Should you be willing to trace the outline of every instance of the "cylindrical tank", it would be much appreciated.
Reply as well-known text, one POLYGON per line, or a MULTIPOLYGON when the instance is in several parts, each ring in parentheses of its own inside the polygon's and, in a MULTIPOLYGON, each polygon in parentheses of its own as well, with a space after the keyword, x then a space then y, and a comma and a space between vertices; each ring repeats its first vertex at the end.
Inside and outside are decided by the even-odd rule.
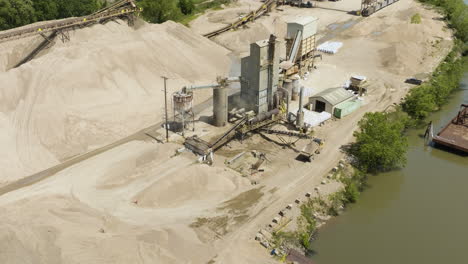
POLYGON ((193 96, 193 94, 191 93, 176 93, 173 95, 173 99, 174 109, 175 111, 180 113, 184 113, 188 111, 192 108, 193 96))
POLYGON ((300 85, 300 78, 298 76, 294 76, 291 78, 292 82, 292 95, 291 97, 293 101, 296 101, 298 98, 299 91, 300 85))
POLYGON ((221 127, 226 125, 227 124, 228 114, 228 101, 227 90, 229 89, 223 88, 217 88, 213 89, 213 124, 218 127, 221 127))
POLYGON ((280 113, 279 109, 273 109, 273 110, 260 114, 250 120, 249 121, 250 124, 254 124, 265 120, 270 118, 274 115, 276 115, 280 113))
POLYGON ((287 90, 289 95, 289 100, 291 100, 292 88, 292 80, 290 79, 285 79, 283 84, 283 88, 287 90))

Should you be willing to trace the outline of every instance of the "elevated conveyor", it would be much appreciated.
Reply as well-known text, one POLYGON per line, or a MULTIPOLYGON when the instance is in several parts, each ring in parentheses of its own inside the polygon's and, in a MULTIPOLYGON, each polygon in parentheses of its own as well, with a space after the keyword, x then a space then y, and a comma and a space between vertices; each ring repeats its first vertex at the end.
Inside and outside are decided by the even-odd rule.
POLYGON ((57 21, 45 22, 39 25, 31 25, 5 31, 0 33, 0 43, 3 42, 51 32, 56 32, 73 29, 79 27, 85 27, 112 18, 125 17, 140 11, 136 6, 133 0, 120 0, 110 6, 98 11, 95 13, 88 16, 73 18, 69 18, 57 21))
POLYGON ((253 21, 257 19, 270 11, 277 4, 277 0, 266 0, 265 3, 256 10, 251 12, 245 16, 239 19, 224 27, 209 33, 203 35, 206 36, 204 37, 210 38, 214 37, 222 33, 226 32, 230 30, 236 29, 250 21, 253 21))

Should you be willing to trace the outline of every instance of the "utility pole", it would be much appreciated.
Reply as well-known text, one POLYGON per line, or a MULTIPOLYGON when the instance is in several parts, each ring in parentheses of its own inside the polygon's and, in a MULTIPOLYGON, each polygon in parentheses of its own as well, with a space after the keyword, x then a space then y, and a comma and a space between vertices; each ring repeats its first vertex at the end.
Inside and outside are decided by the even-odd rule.
POLYGON ((164 76, 161 77, 164 79, 164 88, 165 110, 165 122, 166 138, 166 142, 169 142, 168 125, 168 117, 167 100, 167 82, 168 78, 164 76))

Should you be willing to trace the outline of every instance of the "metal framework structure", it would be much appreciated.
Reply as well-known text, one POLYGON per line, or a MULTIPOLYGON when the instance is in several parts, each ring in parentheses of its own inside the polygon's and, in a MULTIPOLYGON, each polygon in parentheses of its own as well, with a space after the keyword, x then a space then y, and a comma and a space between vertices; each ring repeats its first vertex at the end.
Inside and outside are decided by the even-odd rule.
POLYGON ((376 0, 362 0, 361 5, 361 11, 370 7, 371 6, 376 5, 374 4, 378 1, 376 0))
POLYGON ((361 9, 360 14, 363 16, 369 16, 374 13, 394 3, 400 1, 398 0, 362 0, 361 3, 361 9))
POLYGON ((468 153, 468 104, 462 104, 458 113, 437 135, 434 135, 432 122, 429 123, 424 136, 427 143, 432 141, 436 143, 454 150, 462 151, 463 152, 468 153))
POLYGON ((259 8, 256 10, 251 12, 245 16, 239 19, 224 27, 204 35, 205 37, 210 38, 214 37, 222 33, 226 32, 230 30, 236 29, 245 24, 251 21, 253 21, 257 19, 267 13, 271 11, 277 4, 277 0, 266 0, 264 4, 259 8))
POLYGON ((76 18, 70 18, 57 21, 46 22, 40 25, 32 26, 27 26, 0 32, 0 43, 13 40, 40 35, 43 39, 33 50, 28 53, 17 63, 12 67, 15 68, 31 60, 42 51, 53 45, 55 39, 59 37, 62 42, 66 42, 70 40, 69 31, 78 28, 89 26, 98 23, 103 23, 111 19, 126 17, 131 25, 134 21, 134 13, 142 11, 137 8, 133 0, 119 0, 113 4, 88 16, 76 18))
POLYGON ((186 135, 185 134, 185 130, 188 129, 195 131, 195 115, 193 111, 193 93, 189 92, 190 93, 183 93, 177 92, 172 95, 173 101, 172 99, 174 118, 174 124, 180 124, 182 132, 182 136, 186 135))
POLYGON ((455 124, 460 125, 467 126, 468 128, 468 104, 462 104, 460 108, 460 110, 455 120, 454 121, 455 124))
POLYGON ((37 35, 42 35, 49 32, 55 32, 60 33, 64 40, 70 38, 65 32, 72 29, 91 25, 96 23, 100 23, 112 18, 123 17, 128 17, 133 14, 142 11, 135 5, 134 0, 121 0, 88 16, 74 18, 70 18, 57 21, 46 22, 40 25, 31 26, 27 26, 15 29, 8 30, 0 33, 0 42, 8 41, 21 38, 37 35))

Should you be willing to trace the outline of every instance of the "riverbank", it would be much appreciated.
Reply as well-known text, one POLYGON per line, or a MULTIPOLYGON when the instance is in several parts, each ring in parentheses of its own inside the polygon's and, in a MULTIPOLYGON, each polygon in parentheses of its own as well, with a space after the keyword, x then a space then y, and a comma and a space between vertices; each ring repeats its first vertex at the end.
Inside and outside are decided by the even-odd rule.
MULTIPOLYGON (((317 263, 324 264, 347 263, 352 264, 373 263, 388 264, 401 263, 405 264, 416 263, 434 264, 445 263, 464 263, 466 259, 466 250, 468 231, 465 227, 468 217, 466 210, 462 210, 468 202, 468 196, 465 190, 468 183, 466 172, 468 168, 468 157, 454 154, 441 149, 424 146, 422 137, 425 127, 408 130, 409 147, 407 155, 408 164, 405 168, 373 176, 368 179, 369 188, 362 193, 358 202, 349 206, 343 214, 330 220, 320 229, 316 238, 312 243, 312 259, 317 263)), ((444 127, 458 111, 460 104, 468 102, 468 72, 458 89, 452 94, 448 102, 438 111, 428 116, 437 130, 444 127)))
MULTIPOLYGON (((400 107, 393 108, 392 113, 400 118, 390 118, 388 122, 401 122, 399 131, 403 132, 404 127, 409 127, 419 123, 424 118, 444 105, 452 93, 456 90, 467 67, 467 58, 462 56, 466 53, 466 43, 459 40, 467 37, 462 33, 464 25, 453 23, 461 18, 449 14, 447 23, 453 27, 457 38, 452 50, 436 69, 426 83, 411 90, 403 100, 400 107), (404 117, 406 113, 411 119, 404 117)), ((360 192, 364 190, 367 177, 359 169, 353 168, 351 173, 341 175, 337 178, 344 184, 337 191, 324 199, 320 197, 310 198, 301 206, 301 213, 297 218, 295 227, 287 231, 273 233, 273 241, 276 247, 280 248, 280 253, 287 252, 286 248, 299 248, 308 252, 312 249, 309 240, 305 240, 304 236, 310 238, 312 234, 308 236, 303 234, 310 232, 314 233, 332 216, 337 216, 339 212, 344 210, 346 204, 356 202, 360 192), (304 228, 303 222, 310 222, 309 228, 304 228), (312 215, 312 220, 307 217, 312 215), (319 224, 316 226, 317 220, 319 224)), ((382 148, 375 148, 375 154, 369 153, 359 156, 355 151, 349 157, 354 165, 373 173, 383 172, 401 167, 404 163, 395 160, 393 165, 386 167, 368 160, 375 159, 375 155, 382 154, 382 148)), ((365 148, 367 152, 372 146, 360 146, 359 136, 356 143, 351 144, 358 148, 365 148)), ((441 6, 446 12, 454 12, 454 7, 446 4, 441 6)), ((373 137, 368 128, 362 131, 369 137, 373 137)), ((382 142, 382 132, 377 139, 382 142)), ((336 174, 330 174, 333 178, 337 179, 336 174)), ((387 150, 389 154, 396 151, 387 150)), ((381 161, 383 156, 376 159, 381 161)), ((404 135, 406 141, 408 135, 404 135)), ((406 156, 403 152, 401 155, 406 156)), ((340 162, 340 166, 344 165, 340 162)))

